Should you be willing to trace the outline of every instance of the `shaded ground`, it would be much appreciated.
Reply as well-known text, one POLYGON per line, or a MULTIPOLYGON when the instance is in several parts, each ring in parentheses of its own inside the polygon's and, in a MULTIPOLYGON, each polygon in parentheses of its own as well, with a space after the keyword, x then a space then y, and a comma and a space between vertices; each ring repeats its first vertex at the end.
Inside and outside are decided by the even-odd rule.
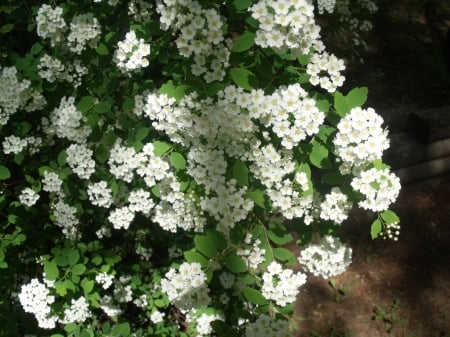
MULTIPOLYGON (((354 251, 354 261, 347 272, 333 279, 334 287, 325 280, 311 277, 307 285, 302 288, 296 307, 296 313, 301 319, 299 337, 380 337, 385 336, 408 337, 450 337, 450 175, 403 186, 401 194, 393 208, 402 220, 402 231, 398 242, 379 240, 371 241, 369 237, 371 216, 355 210, 343 229, 354 251), (380 313, 384 309, 384 319, 375 320, 376 312, 380 313)), ((377 28, 363 65, 353 67, 347 75, 349 88, 357 86, 369 86, 369 105, 386 118, 392 132, 400 132, 403 126, 397 123, 399 113, 433 107, 450 105, 450 83, 443 76, 435 43, 432 38, 419 0, 407 0, 389 1, 381 1, 379 15, 375 24, 377 28)))
POLYGON ((383 336, 434 337, 450 337, 450 227, 448 221, 450 214, 449 196, 450 192, 450 176, 447 176, 404 186, 394 209, 402 220, 402 232, 398 242, 380 240, 372 241, 367 235, 372 220, 369 215, 356 211, 343 229, 350 238, 349 242, 354 250, 354 261, 347 272, 334 278, 335 284, 333 288, 327 281, 320 278, 311 278, 307 285, 302 289, 297 304, 296 314, 305 320, 300 324, 301 330, 298 336, 358 336, 379 337, 383 336), (383 308, 386 312, 386 322, 374 320, 376 306, 383 308), (398 309, 390 310, 395 299, 400 301, 398 309))

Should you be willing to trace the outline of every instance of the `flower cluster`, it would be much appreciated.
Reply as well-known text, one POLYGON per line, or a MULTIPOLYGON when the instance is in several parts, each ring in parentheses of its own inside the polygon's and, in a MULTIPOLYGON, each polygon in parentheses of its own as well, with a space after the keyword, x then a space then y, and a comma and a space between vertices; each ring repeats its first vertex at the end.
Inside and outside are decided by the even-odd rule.
POLYGON ((377 159, 381 159, 383 153, 389 146, 389 141, 387 137, 387 130, 382 128, 383 118, 375 112, 373 108, 363 109, 358 107, 352 109, 345 117, 341 119, 337 126, 338 131, 333 141, 336 154, 342 162, 340 169, 342 174, 349 173, 352 168, 359 168, 377 159))
POLYGON ((93 158, 93 151, 83 144, 72 144, 66 149, 67 157, 66 159, 68 164, 75 173, 82 179, 88 179, 95 171, 95 162, 93 158))
POLYGON ((101 207, 109 208, 113 201, 112 197, 111 190, 107 185, 107 181, 101 181, 96 183, 91 183, 88 185, 87 192, 90 201, 93 205, 101 207))
POLYGON ((35 137, 31 136, 23 138, 18 137, 13 135, 6 137, 2 143, 3 149, 3 153, 8 154, 12 153, 17 154, 21 152, 29 146, 30 155, 38 151, 39 147, 42 143, 42 139, 39 137, 35 137))
POLYGON ((266 299, 275 301, 276 304, 280 306, 286 306, 287 304, 295 302, 300 287, 306 283, 306 275, 300 272, 295 273, 290 269, 283 269, 280 263, 274 261, 267 267, 267 271, 262 275, 263 283, 261 290, 262 294, 266 299))
POLYGON ((42 109, 46 102, 44 97, 37 91, 31 87, 31 82, 26 79, 19 81, 17 77, 17 69, 13 67, 0 68, 0 126, 7 124, 10 117, 20 109, 23 109, 29 112, 42 109))
POLYGON ((60 60, 45 53, 39 60, 38 69, 38 73, 41 78, 46 80, 51 83, 58 81, 64 81, 70 83, 72 83, 75 88, 79 87, 81 85, 83 76, 88 74, 88 68, 82 64, 80 60, 74 60, 69 63, 64 63, 60 60))
POLYGON ((39 198, 39 194, 32 189, 30 188, 24 188, 19 196, 19 201, 24 205, 30 207, 34 205, 37 201, 39 198))
POLYGON ((128 206, 122 206, 111 211, 109 216, 108 217, 108 221, 113 224, 114 229, 123 229, 127 230, 134 219, 135 215, 128 206))
POLYGON ((362 208, 378 212, 386 210, 397 198, 401 189, 400 180, 395 174, 390 172, 389 169, 382 169, 372 168, 362 172, 357 176, 354 177, 351 183, 352 188, 356 191, 358 191, 363 195, 364 199, 357 204, 362 208))
POLYGON ((153 7, 152 3, 147 2, 144 0, 131 0, 128 5, 128 15, 133 17, 133 19, 137 22, 144 22, 152 18, 150 17, 152 7, 153 7))
POLYGON ((399 222, 397 221, 390 223, 385 223, 385 225, 381 234, 382 238, 385 239, 390 239, 394 241, 398 241, 398 238, 400 234, 400 229, 401 227, 399 222))
POLYGON ((189 310, 201 307, 209 304, 211 300, 208 294, 209 290, 206 283, 206 276, 199 263, 184 263, 177 269, 172 268, 166 273, 164 278, 161 281, 161 290, 166 293, 170 301, 178 308, 184 310, 189 310))
POLYGON ((82 296, 77 299, 72 299, 70 307, 64 310, 64 318, 60 320, 61 323, 66 324, 74 322, 82 323, 92 315, 89 309, 89 305, 85 297, 82 296))
POLYGON ((114 280, 114 275, 109 274, 105 272, 100 272, 102 273, 97 274, 95 278, 95 281, 102 286, 103 289, 108 289, 112 284, 114 280))
POLYGON ((150 54, 150 44, 145 43, 144 39, 138 39, 135 32, 131 30, 131 31, 126 34, 125 40, 118 43, 118 48, 115 54, 115 57, 118 68, 123 72, 127 73, 128 72, 147 67, 150 63, 146 57, 150 54))
POLYGON ((55 327, 58 318, 51 315, 51 304, 55 302, 55 297, 50 294, 50 289, 43 283, 41 283, 38 279, 34 278, 28 283, 21 286, 21 289, 18 295, 19 300, 25 312, 32 313, 38 322, 39 327, 47 329, 51 329, 55 327))
POLYGON ((213 314, 203 313, 200 315, 196 314, 196 316, 188 314, 187 317, 187 321, 190 325, 191 324, 195 322, 195 327, 197 334, 198 337, 202 336, 204 337, 209 336, 213 333, 213 329, 211 325, 211 322, 218 320, 224 320, 223 316, 219 314, 213 314))
POLYGON ((48 171, 46 169, 43 174, 42 185, 42 189, 47 192, 60 194, 61 192, 61 186, 63 182, 59 177, 57 173, 48 171))
POLYGON ((242 257, 246 260, 248 264, 251 269, 257 269, 259 265, 265 261, 265 253, 266 253, 265 249, 261 248, 261 240, 257 239, 253 240, 252 234, 248 233, 245 238, 244 242, 252 247, 248 248, 240 247, 237 249, 237 255, 242 257))
POLYGON ((348 199, 347 195, 341 192, 340 187, 333 187, 331 191, 325 196, 324 200, 320 205, 320 218, 326 220, 330 220, 334 222, 339 224, 348 218, 348 213, 352 207, 352 203, 348 199))
POLYGON ((75 106, 75 97, 63 97, 60 101, 60 105, 51 112, 49 121, 45 118, 42 119, 43 129, 50 137, 54 135, 59 138, 65 138, 71 141, 79 143, 85 143, 92 130, 89 125, 83 124, 86 122, 86 118, 82 114, 75 106))
POLYGON ((76 208, 65 203, 63 200, 59 199, 57 203, 52 206, 53 210, 54 221, 57 226, 61 228, 64 235, 70 240, 75 240, 82 234, 78 232, 77 227, 79 223, 79 219, 76 216, 77 211, 76 208))
POLYGON ((317 7, 319 14, 323 14, 324 12, 333 13, 336 4, 336 0, 316 0, 317 2, 317 7))
POLYGON ((70 24, 70 31, 67 37, 67 41, 70 51, 76 54, 80 54, 88 46, 93 49, 97 47, 98 41, 100 40, 101 28, 97 19, 91 13, 77 15, 73 18, 70 24))
POLYGON ((306 270, 316 276, 320 276, 326 279, 340 274, 346 271, 346 270, 352 261, 352 249, 341 242, 338 238, 329 235, 322 237, 318 244, 309 244, 306 248, 302 249, 298 258, 299 263, 303 265, 306 270))
POLYGON ((338 59, 335 55, 325 52, 320 53, 314 53, 311 57, 310 62, 308 63, 306 72, 310 76, 309 80, 312 85, 319 85, 324 89, 331 93, 335 92, 337 88, 343 85, 345 77, 340 73, 345 70, 344 60, 338 59))
POLYGON ((44 39, 49 38, 51 43, 53 47, 60 43, 64 40, 64 35, 68 28, 66 23, 62 15, 63 13, 63 8, 58 6, 54 8, 47 4, 43 4, 43 5, 39 7, 36 18, 37 28, 37 34, 44 39))
POLYGON ((320 39, 320 27, 315 24, 314 15, 314 8, 310 2, 306 0, 297 1, 293 0, 286 1, 260 0, 249 9, 253 18, 259 22, 259 27, 256 33, 255 44, 265 48, 269 47, 281 51, 290 50, 294 58, 300 55, 307 55, 311 49, 319 51, 323 50, 324 46, 320 39))
POLYGON ((223 27, 222 21, 218 12, 214 8, 203 9, 199 2, 195 1, 171 0, 163 0, 156 7, 157 12, 161 15, 160 20, 161 29, 165 30, 172 29, 174 35, 177 35, 176 42, 180 55, 187 57, 194 55, 194 63, 191 67, 192 73, 197 76, 203 76, 206 82, 210 82, 222 80, 225 75, 224 69, 228 67, 228 61, 230 53, 224 42, 223 27))
POLYGON ((277 319, 272 318, 265 314, 261 314, 256 320, 256 321, 251 323, 246 326, 245 333, 245 337, 257 337, 266 336, 289 337, 293 335, 290 330, 288 321, 277 319))

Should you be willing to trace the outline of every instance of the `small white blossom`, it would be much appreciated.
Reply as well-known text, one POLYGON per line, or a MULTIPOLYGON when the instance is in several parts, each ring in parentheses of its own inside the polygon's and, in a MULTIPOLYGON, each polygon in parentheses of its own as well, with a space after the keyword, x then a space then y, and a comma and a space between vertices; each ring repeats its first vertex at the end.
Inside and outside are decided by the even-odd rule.
POLYGON ((298 258, 299 263, 303 265, 306 270, 317 276, 321 276, 326 279, 340 274, 344 272, 352 262, 352 249, 344 244, 337 238, 327 235, 322 238, 318 244, 309 244, 306 248, 302 249, 298 258))
POLYGON ((34 205, 40 197, 39 194, 32 189, 30 188, 24 188, 19 196, 19 201, 24 205, 30 207, 34 205))

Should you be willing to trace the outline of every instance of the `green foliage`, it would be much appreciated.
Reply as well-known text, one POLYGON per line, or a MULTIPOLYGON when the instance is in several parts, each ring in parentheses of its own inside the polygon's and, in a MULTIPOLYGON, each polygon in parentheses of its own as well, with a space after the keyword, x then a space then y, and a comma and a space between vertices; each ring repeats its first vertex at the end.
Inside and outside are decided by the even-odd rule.
POLYGON ((360 88, 355 88, 351 90, 348 94, 344 96, 341 92, 336 92, 334 96, 334 107, 336 112, 339 116, 343 117, 353 108, 361 106, 365 103, 367 99, 368 90, 365 86, 360 88))
MULTIPOLYGON (((291 248, 293 244, 305 246, 317 236, 338 227, 315 214, 319 207, 311 201, 328 193, 331 187, 340 187, 356 204, 361 196, 351 193, 351 175, 341 174, 333 141, 339 120, 354 108, 365 104, 367 88, 355 88, 345 95, 337 91, 333 94, 309 82, 310 76, 306 71, 315 51, 303 52, 286 48, 261 48, 257 41, 262 26, 249 12, 255 0, 217 2, 200 0, 194 10, 206 10, 197 15, 190 15, 191 8, 180 5, 173 24, 164 25, 156 7, 120 2, 115 7, 112 1, 59 1, 46 3, 54 10, 60 6, 62 31, 47 29, 39 23, 38 13, 45 4, 35 0, 19 5, 15 0, 6 0, 0 7, 1 62, 0 77, 15 94, 0 95, 0 133, 2 140, 0 175, 0 305, 0 335, 15 337, 26 335, 61 337, 198 336, 195 319, 188 322, 186 316, 162 288, 162 283, 185 262, 200 264, 210 299, 207 305, 189 312, 189 317, 218 314, 210 327, 220 336, 238 337, 245 335, 245 326, 238 322, 254 323, 260 314, 294 322, 292 302, 282 308, 264 297, 262 275, 272 261, 280 262, 284 268, 296 268, 298 261, 291 248), (26 313, 14 297, 33 278, 49 291, 49 313, 59 318, 53 329, 42 329, 32 313, 26 313), (286 114, 286 129, 304 121, 299 116, 303 110, 318 108, 326 119, 289 149, 274 129, 276 109, 286 114), (124 40, 131 29, 136 35, 136 42, 148 44, 147 65, 127 70, 119 67, 119 59, 129 60, 133 50, 120 54, 120 46, 137 47, 124 40), (91 20, 98 20, 98 37, 89 40, 89 33, 72 40, 77 20, 91 20), (204 27, 184 42, 194 43, 195 51, 179 47, 187 31, 178 27, 184 16, 204 27), (71 322, 63 320, 75 301, 85 298, 89 311, 84 320, 71 322), (267 145, 273 146, 272 158, 281 157, 275 167, 266 172, 256 165, 270 155, 262 148, 267 145), (306 92, 289 97, 277 96, 281 90, 298 84, 306 92), (292 208, 306 212, 287 225, 283 215, 292 208), (23 201, 25 188, 31 188, 39 198, 30 206, 23 201), (312 104, 288 111, 288 107, 302 97, 311 99, 312 104), (6 138, 19 137, 20 148, 7 151, 6 138), (283 201, 298 204, 287 208, 276 199, 276 193, 289 196, 283 201), (3 72, 9 67, 18 72, 8 81, 3 72), (73 156, 68 148, 75 143, 81 151, 73 156), (271 186, 262 178, 272 178, 283 171, 271 186), (300 172, 307 180, 300 184, 295 177, 300 172), (143 152, 152 144, 154 153, 143 152), (311 210, 312 224, 305 221, 311 210), (80 51, 72 50, 76 44, 82 45, 80 51)), ((371 230, 372 238, 378 237, 388 225, 400 221, 394 212, 387 210, 380 213, 371 230)), ((366 167, 386 168, 380 159, 366 167)), ((183 284, 183 290, 197 284, 194 278, 183 284)), ((57 19, 46 25, 58 25, 57 19)))
POLYGON ((374 309, 374 314, 373 319, 377 321, 381 321, 383 323, 385 331, 390 334, 394 329, 400 326, 408 325, 408 320, 403 318, 399 317, 397 312, 399 308, 401 303, 399 299, 394 299, 391 305, 387 309, 377 305, 374 309))

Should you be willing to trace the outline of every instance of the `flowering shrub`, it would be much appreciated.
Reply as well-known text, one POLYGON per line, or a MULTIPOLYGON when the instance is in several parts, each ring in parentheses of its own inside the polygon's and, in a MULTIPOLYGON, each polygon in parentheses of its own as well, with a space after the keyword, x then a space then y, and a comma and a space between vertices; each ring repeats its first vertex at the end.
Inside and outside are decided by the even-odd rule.
POLYGON ((345 1, 275 0, 231 1, 161 0, 156 2, 111 0, 32 2, 28 8, 7 0, 0 8, 2 44, 0 48, 0 119, 1 153, 0 178, 1 242, 0 251, 2 320, 1 331, 8 336, 209 336, 288 336, 296 322, 292 307, 309 273, 330 277, 344 272, 351 262, 351 249, 338 239, 339 228, 354 205, 379 213, 370 235, 395 238, 399 235, 398 218, 388 207, 395 201, 400 189, 399 180, 382 161, 382 153, 390 144, 381 118, 370 108, 362 108, 367 95, 366 88, 355 88, 345 95, 337 89, 344 83, 344 62, 325 49, 316 15, 335 12, 345 22, 351 13, 342 14, 345 1), (294 232, 298 233, 297 245, 303 249, 298 257, 285 247, 294 241, 294 232), (293 272, 298 261, 301 269, 293 272))

